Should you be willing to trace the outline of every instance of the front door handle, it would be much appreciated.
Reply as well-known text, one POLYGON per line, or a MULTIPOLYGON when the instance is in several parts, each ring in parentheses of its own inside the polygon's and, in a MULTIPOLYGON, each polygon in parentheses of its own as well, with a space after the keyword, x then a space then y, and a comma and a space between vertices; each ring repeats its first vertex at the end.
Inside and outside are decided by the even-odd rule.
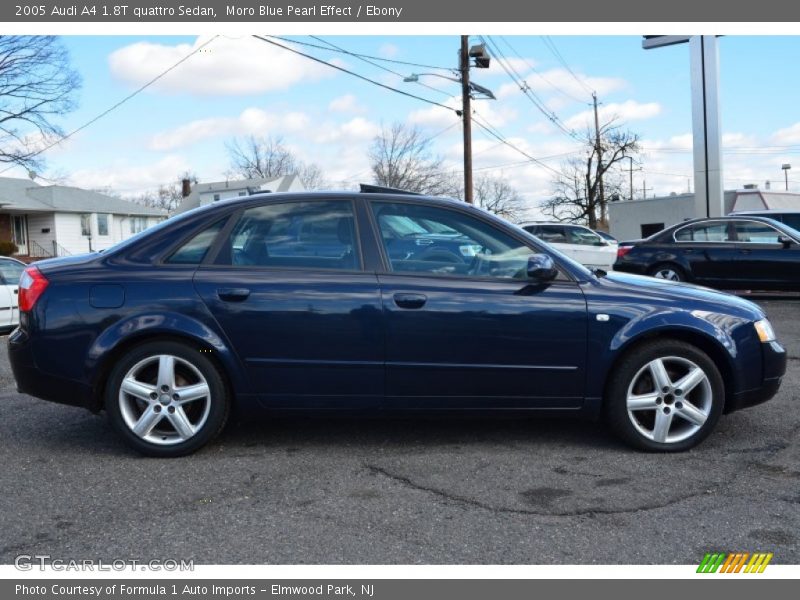
POLYGON ((416 293, 396 293, 393 297, 396 305, 401 308, 410 309, 417 309, 421 308, 425 305, 427 298, 425 295, 416 293))
POLYGON ((217 290, 217 294, 220 299, 224 301, 235 302, 240 302, 246 300, 250 294, 250 290, 246 288, 221 288, 217 290))

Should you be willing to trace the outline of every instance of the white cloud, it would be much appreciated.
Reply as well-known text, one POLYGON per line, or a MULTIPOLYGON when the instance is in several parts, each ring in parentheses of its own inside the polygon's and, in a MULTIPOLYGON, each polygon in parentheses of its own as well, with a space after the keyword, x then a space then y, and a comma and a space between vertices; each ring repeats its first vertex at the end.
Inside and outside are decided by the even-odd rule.
MULTIPOLYGON (((567 100, 589 102, 591 101, 591 90, 602 96, 626 87, 627 83, 624 79, 609 77, 591 77, 576 72, 577 79, 568 71, 564 69, 552 69, 547 71, 539 72, 528 71, 523 78, 533 92, 544 97, 552 96, 558 97, 563 101, 567 100)), ((520 87, 515 83, 506 83, 496 90, 496 96, 501 99, 516 94, 521 94, 520 87)))
POLYGON ((117 161, 111 164, 91 169, 76 170, 68 178, 68 184, 87 189, 107 189, 124 194, 133 194, 157 188, 161 184, 175 180, 178 174, 191 169, 191 165, 184 157, 177 155, 168 155, 154 163, 132 165, 124 161, 117 161))
POLYGON ((399 52, 399 48, 395 45, 390 43, 386 43, 381 45, 378 52, 381 57, 386 58, 395 58, 399 52))
POLYGON ((355 95, 351 94, 347 94, 333 99, 328 106, 329 110, 333 112, 350 113, 362 113, 367 112, 367 108, 357 102, 355 95))
MULTIPOLYGON (((657 102, 641 103, 634 100, 629 100, 622 103, 610 103, 601 105, 598 110, 601 123, 606 122, 617 117, 622 121, 640 120, 652 118, 660 114, 662 109, 661 105, 657 102)), ((594 114, 593 110, 587 110, 574 115, 566 120, 565 124, 568 128, 575 129, 583 129, 589 126, 593 126, 594 120, 594 114)))
POLYGON ((215 137, 228 138, 240 135, 252 135, 287 134, 305 130, 310 122, 308 115, 295 111, 284 113, 278 113, 257 108, 247 108, 237 117, 215 117, 193 121, 167 131, 156 134, 149 141, 149 149, 159 151, 169 151, 215 137))
MULTIPOLYGON (((408 115, 407 120, 410 124, 426 127, 443 128, 460 119, 453 111, 461 109, 461 98, 449 98, 442 103, 448 108, 433 106, 413 111, 408 115)), ((472 102, 473 111, 477 115, 476 119, 490 124, 495 127, 503 127, 516 119, 518 115, 517 111, 506 104, 499 103, 489 100, 482 100, 472 102)), ((479 129, 479 125, 472 128, 479 129)))
POLYGON ((800 144, 800 121, 788 127, 780 129, 772 135, 772 142, 779 145, 789 145, 800 144))
MULTIPOLYGON (((224 95, 251 94, 285 90, 302 81, 313 81, 332 76, 334 72, 330 68, 248 36, 234 39, 219 37, 155 83, 151 89, 172 93, 190 93, 200 95, 224 95)), ((193 44, 168 45, 148 42, 137 42, 114 51, 109 57, 109 66, 113 76, 134 85, 142 85, 166 70, 208 41, 209 37, 198 37, 193 44)))

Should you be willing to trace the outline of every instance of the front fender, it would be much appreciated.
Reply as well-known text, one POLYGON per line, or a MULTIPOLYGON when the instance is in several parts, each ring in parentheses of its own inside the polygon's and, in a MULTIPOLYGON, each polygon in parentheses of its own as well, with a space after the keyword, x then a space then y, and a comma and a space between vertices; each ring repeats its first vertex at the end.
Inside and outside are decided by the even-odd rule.
POLYGON ((224 339, 206 324, 192 317, 176 312, 150 312, 131 316, 113 323, 96 338, 90 347, 86 357, 85 369, 94 383, 104 371, 108 363, 117 357, 121 349, 128 346, 132 343, 163 336, 182 338, 188 342, 194 342, 205 348, 214 349, 214 356, 224 369, 232 385, 235 394, 247 393, 249 385, 238 356, 224 339))

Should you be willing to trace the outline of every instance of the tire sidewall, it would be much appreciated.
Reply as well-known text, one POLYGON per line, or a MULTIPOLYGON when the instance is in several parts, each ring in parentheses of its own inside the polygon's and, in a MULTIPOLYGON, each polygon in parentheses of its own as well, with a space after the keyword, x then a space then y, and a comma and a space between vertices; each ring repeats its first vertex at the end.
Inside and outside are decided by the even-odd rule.
POLYGON ((230 404, 226 388, 218 370, 210 360, 199 352, 199 348, 194 348, 187 344, 171 341, 154 341, 143 343, 124 354, 111 371, 106 381, 104 395, 105 407, 111 425, 122 437, 127 444, 145 455, 156 457, 176 457, 192 453, 209 442, 219 434, 227 420, 230 404), (158 445, 145 441, 132 432, 123 419, 119 404, 119 392, 122 380, 130 369, 137 363, 145 358, 161 354, 168 354, 184 359, 198 369, 205 378, 210 390, 210 408, 208 416, 203 426, 190 440, 174 445, 158 445))
POLYGON ((645 344, 628 353, 615 367, 607 392, 605 406, 608 423, 624 441, 637 448, 655 452, 678 452, 687 450, 699 444, 712 432, 724 409, 725 397, 724 382, 717 366, 707 354, 695 346, 683 342, 665 340, 645 344), (708 378, 712 392, 712 405, 707 420, 695 434, 685 440, 672 443, 659 443, 644 437, 634 426, 629 417, 627 407, 627 393, 634 376, 647 364, 654 359, 673 356, 689 359, 701 368, 708 378))

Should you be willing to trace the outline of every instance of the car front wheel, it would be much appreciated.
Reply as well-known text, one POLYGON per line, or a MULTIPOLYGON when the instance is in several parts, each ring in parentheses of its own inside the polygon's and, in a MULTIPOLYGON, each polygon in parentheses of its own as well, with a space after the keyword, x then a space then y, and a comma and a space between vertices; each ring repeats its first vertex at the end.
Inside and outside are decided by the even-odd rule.
POLYGON ((129 445, 143 454, 160 457, 174 457, 191 453, 211 441, 222 429, 228 417, 229 402, 223 381, 215 365, 198 350, 184 344, 168 341, 141 344, 124 356, 111 371, 106 388, 105 405, 112 425, 129 445))
POLYGON ((698 444, 712 431, 722 412, 724 401, 724 385, 718 369, 709 356, 695 346, 679 341, 661 341, 649 343, 630 353, 616 366, 607 390, 606 409, 609 424, 622 439, 634 447, 651 451, 672 452, 686 450, 698 444))

